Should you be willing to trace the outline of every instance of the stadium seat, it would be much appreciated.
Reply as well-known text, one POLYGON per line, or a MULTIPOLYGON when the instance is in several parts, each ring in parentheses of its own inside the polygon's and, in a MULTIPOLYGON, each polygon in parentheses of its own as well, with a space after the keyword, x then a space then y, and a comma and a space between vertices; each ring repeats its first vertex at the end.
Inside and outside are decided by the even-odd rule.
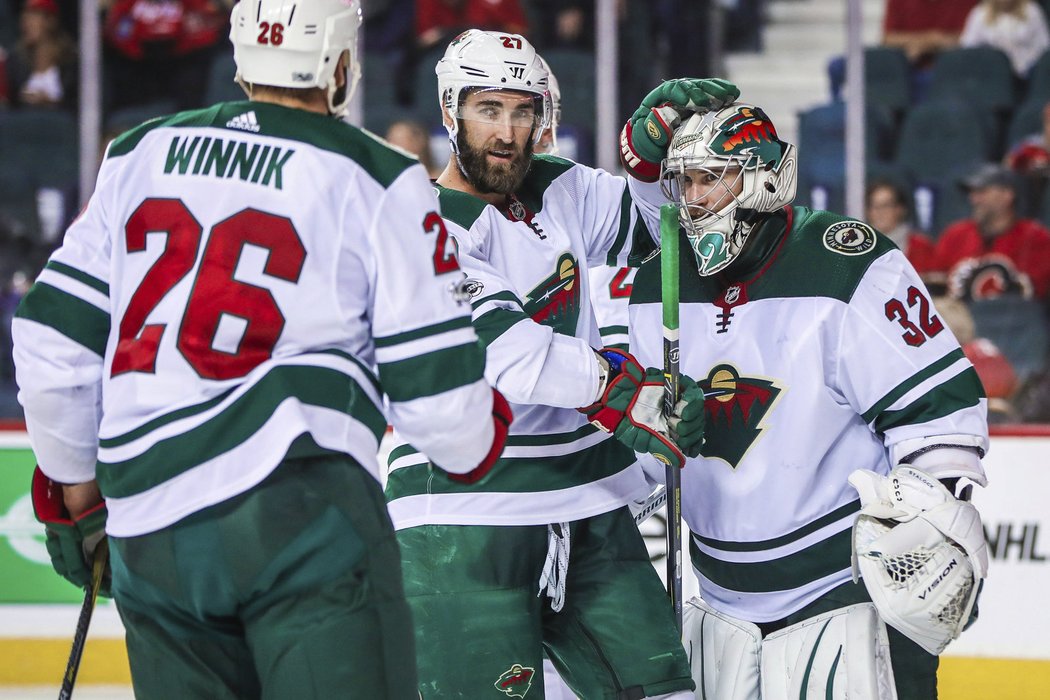
POLYGON ((986 46, 951 49, 941 52, 936 59, 932 71, 928 98, 932 100, 957 98, 967 100, 973 104, 996 110, 1006 110, 1015 105, 1018 99, 1017 83, 1008 57, 1000 50, 986 46))
POLYGON ((247 100, 244 92, 234 80, 236 69, 232 50, 219 52, 214 56, 209 70, 207 90, 205 96, 205 104, 210 105, 218 102, 247 100))
POLYGON ((1007 127, 1006 147, 1007 151, 1028 136, 1040 133, 1043 127, 1042 118, 1042 112, 1047 100, 1033 100, 1029 99, 1012 112, 1007 127))
POLYGON ((987 119, 987 114, 974 109, 966 101, 927 101, 914 107, 905 115, 899 136, 894 161, 908 170, 916 180, 935 180, 951 175, 957 176, 977 164, 994 160, 992 126, 987 119))
POLYGON ((596 118, 595 77, 594 54, 576 49, 552 49, 543 52, 543 56, 550 66, 558 81, 561 93, 562 122, 567 125, 572 125, 577 131, 579 142, 584 152, 593 152, 593 131, 596 118))
POLYGON ((1006 295, 994 298, 976 300, 970 303, 977 336, 987 338, 995 344, 1012 364, 1019 379, 1022 383, 1044 365, 1050 345, 1047 320, 1042 303, 1034 299, 1027 299, 1014 295, 1006 295))
POLYGON ((896 117, 901 117, 911 104, 910 88, 911 80, 910 74, 911 67, 903 51, 897 48, 881 46, 871 46, 864 49, 864 60, 865 92, 867 103, 871 106, 880 106, 888 110, 896 117))
POLYGON ((428 50, 420 56, 416 65, 414 82, 415 86, 414 95, 415 102, 414 109, 415 117, 429 127, 441 126, 441 115, 439 103, 438 85, 435 67, 438 61, 443 57, 446 46, 440 45, 428 50))
POLYGON ((417 119, 417 112, 423 105, 429 110, 431 119, 427 120, 428 127, 433 125, 438 99, 435 82, 433 93, 419 97, 419 104, 416 108, 398 105, 395 95, 395 75, 386 56, 380 52, 365 52, 359 88, 363 102, 365 128, 379 135, 383 135, 390 124, 401 119, 417 119))
POLYGON ((19 24, 17 16, 13 10, 13 3, 7 2, 0 2, 0 47, 10 50, 17 41, 19 24))
POLYGON ((1050 49, 1043 53, 1029 71, 1027 88, 1025 90, 1025 101, 1040 100, 1044 102, 1050 101, 1050 49))
POLYGON ((6 167, 12 167, 23 173, 23 177, 38 186, 63 188, 78 180, 78 126, 76 118, 72 114, 59 110, 36 110, 24 109, 0 112, 0 160, 4 161, 6 167))
MULTIPOLYGON (((800 112, 798 126, 799 176, 798 204, 841 211, 843 206, 845 174, 845 103, 838 101, 819 106, 800 112)), ((889 150, 890 118, 883 109, 873 108, 866 112, 865 155, 869 165, 883 162, 883 158, 889 150)))

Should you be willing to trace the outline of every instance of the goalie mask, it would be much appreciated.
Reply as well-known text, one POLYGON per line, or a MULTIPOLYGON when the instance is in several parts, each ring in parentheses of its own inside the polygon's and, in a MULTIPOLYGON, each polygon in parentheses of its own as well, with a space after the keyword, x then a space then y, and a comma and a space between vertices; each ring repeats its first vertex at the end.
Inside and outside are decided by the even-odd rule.
POLYGON ((360 0, 302 0, 298 2, 275 0, 242 0, 232 9, 230 38, 234 48, 234 57, 237 68, 236 80, 250 98, 253 84, 287 88, 323 88, 326 93, 329 112, 338 117, 344 116, 360 75, 360 69, 355 57, 359 26, 361 22, 360 0), (336 87, 336 71, 343 51, 349 52, 350 61, 344 89, 336 87))
POLYGON ((513 126, 529 126, 533 129, 531 140, 536 143, 545 129, 551 124, 553 109, 548 83, 548 72, 532 45, 521 35, 471 29, 454 38, 436 66, 440 104, 449 114, 452 123, 445 123, 453 153, 458 153, 457 137, 460 119, 471 119, 475 116, 463 112, 463 105, 467 95, 478 90, 518 91, 533 96, 534 107, 526 125, 523 114, 513 126))
POLYGON ((860 469, 849 476, 849 482, 859 491, 862 507, 853 528, 854 577, 861 576, 876 608, 884 620, 930 653, 937 655, 960 633, 969 620, 980 587, 978 582, 987 575, 987 547, 979 514, 972 504, 957 500, 938 480, 920 470, 902 464, 885 477, 860 469))
POLYGON ((676 131, 661 167, 661 181, 665 197, 679 205, 680 219, 696 258, 700 275, 708 276, 723 270, 739 256, 760 214, 776 211, 793 201, 796 190, 796 158, 794 146, 780 140, 772 123, 761 109, 751 105, 736 103, 719 111, 693 114, 676 131))

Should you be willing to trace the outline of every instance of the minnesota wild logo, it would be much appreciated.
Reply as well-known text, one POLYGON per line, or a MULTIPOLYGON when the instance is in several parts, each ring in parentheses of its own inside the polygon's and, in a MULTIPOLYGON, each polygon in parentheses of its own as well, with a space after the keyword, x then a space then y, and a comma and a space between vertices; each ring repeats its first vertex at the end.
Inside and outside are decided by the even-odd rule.
POLYGON ((580 270, 577 262, 570 252, 564 252, 559 257, 553 274, 541 282, 527 294, 523 310, 535 321, 554 328, 557 332, 574 337, 580 308, 580 270))
POLYGON ((766 426, 764 420, 783 390, 768 379, 741 377, 733 365, 721 364, 713 368, 706 379, 701 380, 699 384, 704 393, 708 425, 702 455, 707 458, 722 460, 735 469, 746 454, 761 435, 766 426))
POLYGON ((511 668, 504 672, 494 684, 497 689, 504 693, 509 697, 515 697, 524 698, 531 687, 532 680, 535 673, 534 669, 530 667, 525 667, 519 664, 514 664, 511 668))

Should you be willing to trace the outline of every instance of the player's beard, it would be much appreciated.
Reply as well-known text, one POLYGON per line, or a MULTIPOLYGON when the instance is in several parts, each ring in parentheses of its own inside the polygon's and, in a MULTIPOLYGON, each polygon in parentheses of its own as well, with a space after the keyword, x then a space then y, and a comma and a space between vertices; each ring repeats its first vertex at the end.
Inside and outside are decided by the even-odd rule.
POLYGON ((479 193, 489 194, 493 193, 507 195, 516 192, 522 184, 531 164, 533 152, 532 137, 528 138, 522 150, 514 155, 509 163, 489 164, 487 156, 489 147, 475 148, 468 143, 464 129, 461 128, 457 136, 459 170, 479 193))

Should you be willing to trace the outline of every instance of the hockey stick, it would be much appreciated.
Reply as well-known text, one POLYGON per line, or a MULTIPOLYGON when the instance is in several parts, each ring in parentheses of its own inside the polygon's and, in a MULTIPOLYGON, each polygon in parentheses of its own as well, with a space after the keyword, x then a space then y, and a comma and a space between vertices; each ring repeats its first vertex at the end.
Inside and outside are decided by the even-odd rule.
POLYGON ((666 488, 662 484, 649 494, 649 496, 636 507, 632 505, 631 508, 636 525, 642 524, 666 503, 666 488))
POLYGON ((101 585, 108 558, 108 549, 107 540, 103 536, 95 550, 92 571, 92 577, 86 592, 77 623, 71 649, 59 695, 59 700, 70 700, 86 642, 88 630, 97 599, 99 589, 101 585))
MULTIPOLYGON (((679 217, 677 205, 670 203, 662 205, 660 215, 661 243, 661 271, 665 397, 664 404, 664 415, 670 416, 678 399, 679 382, 679 217)), ((683 623, 682 578, 681 489, 681 475, 679 466, 668 464, 665 471, 667 502, 667 586, 678 629, 681 633, 683 623)))

